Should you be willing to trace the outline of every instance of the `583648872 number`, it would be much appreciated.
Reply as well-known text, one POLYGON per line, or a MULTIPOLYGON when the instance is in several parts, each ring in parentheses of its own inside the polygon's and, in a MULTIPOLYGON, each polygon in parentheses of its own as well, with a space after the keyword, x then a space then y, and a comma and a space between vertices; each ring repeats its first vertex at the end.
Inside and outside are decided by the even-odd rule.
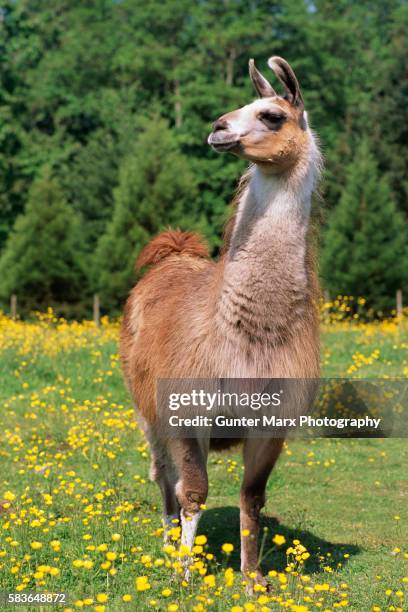
POLYGON ((6 592, 2 591, 0 597, 0 602, 4 605, 14 606, 23 605, 39 606, 50 605, 66 605, 68 602, 68 598, 66 593, 49 593, 27 592, 6 592))

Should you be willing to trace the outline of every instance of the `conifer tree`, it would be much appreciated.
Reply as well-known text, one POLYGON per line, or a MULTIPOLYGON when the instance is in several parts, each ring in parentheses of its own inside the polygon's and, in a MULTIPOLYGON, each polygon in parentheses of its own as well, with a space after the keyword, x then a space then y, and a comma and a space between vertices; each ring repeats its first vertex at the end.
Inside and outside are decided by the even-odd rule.
POLYGON ((81 262, 80 224, 65 199, 58 183, 47 169, 33 184, 30 191, 25 211, 16 221, 14 228, 8 239, 6 247, 0 260, 0 296, 5 303, 13 292, 18 295, 19 308, 26 311, 54 306, 63 314, 69 314, 73 304, 83 301, 86 287, 81 262))
POLYGON ((159 231, 169 226, 191 229, 199 225, 197 212, 193 208, 197 200, 195 183, 188 161, 179 151, 173 133, 163 119, 155 117, 148 120, 144 130, 138 139, 134 149, 125 160, 120 170, 118 187, 114 191, 114 207, 112 219, 100 241, 96 250, 94 271, 96 287, 101 296, 103 307, 110 309, 117 307, 122 303, 135 280, 134 267, 136 258, 142 247, 159 231))
POLYGON ((370 151, 368 142, 364 140, 355 152, 354 158, 346 172, 346 183, 339 203, 332 213, 325 233, 321 265, 325 285, 332 295, 350 295, 365 297, 369 307, 381 311, 391 309, 395 303, 395 293, 398 288, 408 285, 408 247, 406 222, 401 212, 397 210, 386 176, 380 176, 374 157, 370 151))

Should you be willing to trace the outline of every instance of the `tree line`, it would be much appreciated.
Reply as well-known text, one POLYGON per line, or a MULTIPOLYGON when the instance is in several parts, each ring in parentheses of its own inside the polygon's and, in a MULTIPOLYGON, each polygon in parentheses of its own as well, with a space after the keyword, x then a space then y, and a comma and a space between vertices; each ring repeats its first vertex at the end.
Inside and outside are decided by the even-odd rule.
POLYGON ((214 153, 205 142, 213 120, 223 113, 246 103, 255 96, 247 75, 247 59, 253 56, 262 70, 267 71, 266 60, 272 54, 288 58, 298 75, 312 126, 318 131, 325 158, 320 268, 323 284, 330 294, 365 296, 370 307, 386 311, 394 306, 395 289, 406 286, 408 277, 407 195, 408 5, 404 0, 369 1, 335 0, 154 0, 58 0, 5 0, 0 11, 0 299, 4 308, 13 292, 24 310, 53 306, 70 317, 89 314, 90 295, 99 293, 104 312, 117 313, 135 279, 134 262, 140 249, 156 233, 169 225, 202 231, 216 256, 229 205, 244 162, 214 153))

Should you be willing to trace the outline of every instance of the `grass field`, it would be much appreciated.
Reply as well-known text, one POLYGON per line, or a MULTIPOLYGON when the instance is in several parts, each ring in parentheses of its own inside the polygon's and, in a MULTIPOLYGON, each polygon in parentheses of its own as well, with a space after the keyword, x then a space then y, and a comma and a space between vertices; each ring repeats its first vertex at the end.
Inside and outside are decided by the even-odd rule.
MULTIPOLYGON (((209 455, 210 496, 200 527, 192 581, 186 585, 176 576, 181 567, 175 546, 163 549, 159 495, 155 484, 148 481, 149 450, 134 420, 129 398, 123 385, 117 351, 117 324, 106 323, 98 330, 90 323, 68 323, 54 320, 52 313, 33 323, 14 322, 0 317, 1 424, 0 467, 0 591, 68 592, 71 600, 63 609, 122 610, 249 610, 332 611, 341 608, 358 611, 407 610, 408 566, 408 444, 406 439, 320 440, 289 442, 268 485, 268 500, 265 510, 262 564, 273 588, 270 593, 257 592, 255 597, 247 599, 239 573, 238 491, 242 468, 239 452, 209 455)), ((367 324, 341 322, 323 325, 322 354, 326 376, 408 376, 408 326, 387 321, 367 324)))

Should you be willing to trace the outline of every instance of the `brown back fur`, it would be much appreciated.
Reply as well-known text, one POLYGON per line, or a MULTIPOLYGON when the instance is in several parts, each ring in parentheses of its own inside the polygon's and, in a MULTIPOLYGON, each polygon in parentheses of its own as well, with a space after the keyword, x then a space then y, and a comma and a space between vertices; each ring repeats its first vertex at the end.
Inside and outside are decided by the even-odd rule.
POLYGON ((205 258, 209 258, 209 250, 202 237, 195 233, 191 232, 183 232, 178 229, 176 230, 170 229, 161 233, 149 242, 141 252, 136 263, 136 268, 139 269, 145 266, 156 264, 167 257, 172 254, 183 254, 205 258))

